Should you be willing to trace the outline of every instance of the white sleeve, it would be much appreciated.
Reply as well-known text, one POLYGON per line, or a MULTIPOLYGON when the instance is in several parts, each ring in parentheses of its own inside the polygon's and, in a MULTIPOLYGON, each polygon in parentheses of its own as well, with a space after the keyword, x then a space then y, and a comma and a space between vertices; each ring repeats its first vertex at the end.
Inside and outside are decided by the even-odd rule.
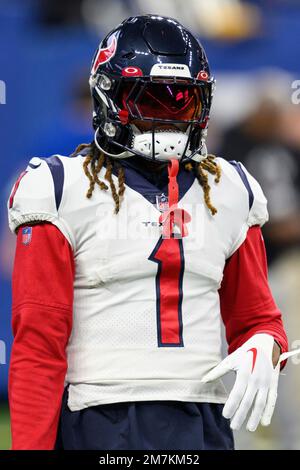
POLYGON ((56 225, 68 240, 72 247, 74 247, 74 240, 70 230, 64 220, 60 217, 57 205, 56 189, 50 169, 45 159, 34 157, 30 161, 26 169, 19 177, 13 187, 7 202, 8 218, 9 229, 14 233, 19 226, 30 222, 48 221, 56 225))

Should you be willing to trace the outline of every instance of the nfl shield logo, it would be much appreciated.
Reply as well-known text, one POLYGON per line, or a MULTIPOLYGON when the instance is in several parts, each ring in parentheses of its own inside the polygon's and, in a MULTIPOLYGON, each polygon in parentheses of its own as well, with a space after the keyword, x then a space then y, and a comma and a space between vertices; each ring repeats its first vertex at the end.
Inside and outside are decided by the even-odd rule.
POLYGON ((26 227, 22 228, 22 242, 24 245, 28 245, 31 241, 32 235, 32 227, 26 227))
POLYGON ((164 212, 169 209, 168 198, 164 193, 161 194, 156 196, 156 205, 157 209, 161 212, 164 212))

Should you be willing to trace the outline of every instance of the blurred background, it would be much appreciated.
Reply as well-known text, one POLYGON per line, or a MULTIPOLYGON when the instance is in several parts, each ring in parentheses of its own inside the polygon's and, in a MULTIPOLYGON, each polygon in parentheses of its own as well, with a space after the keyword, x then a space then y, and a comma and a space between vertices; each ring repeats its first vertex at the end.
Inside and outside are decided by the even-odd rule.
MULTIPOLYGON (((16 238, 8 230, 6 204, 11 187, 32 156, 48 156, 54 153, 69 155, 79 143, 92 141, 91 122, 91 106, 88 84, 90 63, 99 41, 107 32, 128 16, 145 13, 152 13, 174 17, 191 29, 202 40, 217 82, 209 131, 209 151, 224 158, 242 161, 260 183, 268 199, 270 222, 263 228, 269 263, 269 279, 275 299, 282 311, 291 347, 300 346, 300 219, 300 84, 299 56, 297 48, 300 43, 300 0, 55 0, 0 0, 0 139, 1 143, 0 200, 0 264, 1 274, 0 333, 0 449, 8 449, 10 444, 9 419, 7 404, 7 381, 9 357, 12 338, 10 325, 11 287, 11 276, 16 238)), ((271 427, 259 429, 255 434, 243 431, 236 434, 236 447, 240 449, 300 449, 300 368, 290 360, 281 377, 277 406, 271 427)))

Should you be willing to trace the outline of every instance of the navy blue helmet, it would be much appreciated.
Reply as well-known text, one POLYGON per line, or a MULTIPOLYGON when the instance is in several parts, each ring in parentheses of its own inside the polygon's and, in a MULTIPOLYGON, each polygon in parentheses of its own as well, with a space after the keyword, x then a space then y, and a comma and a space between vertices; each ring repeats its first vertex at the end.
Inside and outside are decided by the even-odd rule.
POLYGON ((204 49, 191 32, 174 19, 153 15, 145 15, 128 18, 106 36, 99 46, 93 58, 90 79, 90 84, 93 101, 93 125, 95 132, 95 143, 105 153, 116 158, 125 158, 134 154, 150 159, 167 160, 174 158, 181 160, 196 159, 205 153, 205 138, 210 112, 215 81, 211 74, 207 58, 204 49))

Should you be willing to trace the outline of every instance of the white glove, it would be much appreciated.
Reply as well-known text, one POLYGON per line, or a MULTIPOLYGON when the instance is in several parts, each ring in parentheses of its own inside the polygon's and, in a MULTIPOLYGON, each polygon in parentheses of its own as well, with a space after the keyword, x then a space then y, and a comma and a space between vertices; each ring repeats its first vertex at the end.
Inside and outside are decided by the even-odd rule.
POLYGON ((231 428, 234 430, 240 429, 251 407, 252 409, 247 425, 248 431, 255 431, 259 423, 259 421, 264 427, 270 424, 277 398, 277 391, 280 368, 280 363, 289 356, 296 354, 299 350, 289 352, 281 355, 275 369, 273 366, 272 356, 273 352, 274 338, 268 334, 260 333, 254 335, 239 348, 227 357, 203 377, 201 381, 205 383, 215 380, 219 378, 231 370, 236 371, 236 380, 231 392, 223 409, 223 417, 231 419, 231 428))

